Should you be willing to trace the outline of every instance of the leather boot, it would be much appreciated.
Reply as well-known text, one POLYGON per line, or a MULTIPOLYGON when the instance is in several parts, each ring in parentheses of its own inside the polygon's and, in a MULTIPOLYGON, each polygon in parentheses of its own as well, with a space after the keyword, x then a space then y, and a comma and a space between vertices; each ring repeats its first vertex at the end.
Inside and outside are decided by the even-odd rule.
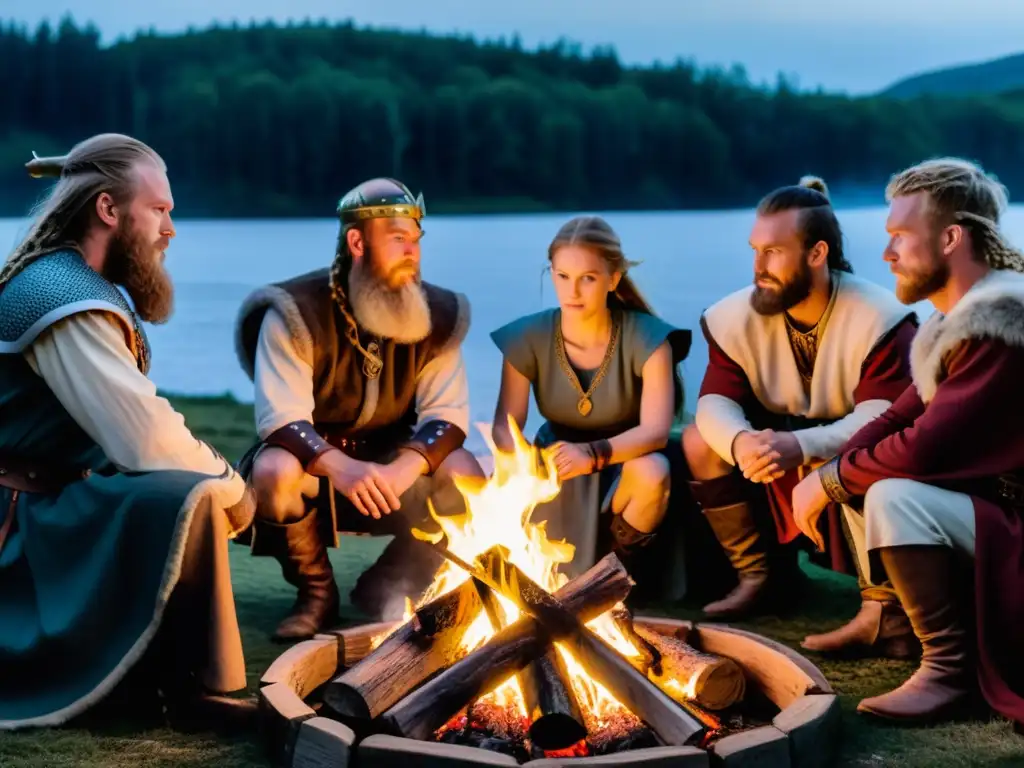
POLYGON ((737 574, 739 583, 727 596, 704 607, 705 615, 716 618, 737 617, 755 610, 765 595, 769 573, 767 552, 756 525, 751 506, 746 497, 747 489, 741 476, 733 472, 728 475, 708 481, 690 481, 689 485, 694 498, 700 506, 711 528, 737 574))
POLYGON ((175 730, 186 732, 214 731, 223 735, 237 735, 254 730, 258 725, 259 711, 256 696, 237 698, 202 692, 198 692, 192 695, 168 700, 166 707, 168 724, 175 730))
POLYGON ((317 526, 317 513, 315 507, 297 522, 282 525, 259 520, 255 524, 253 554, 271 554, 280 562, 285 580, 298 588, 298 595, 289 614, 278 626, 272 638, 276 642, 293 642, 306 639, 338 622, 339 595, 325 545, 317 526))
POLYGON ((869 588, 862 591, 862 601, 860 609, 853 619, 841 627, 826 633, 807 636, 800 645, 805 649, 827 654, 842 654, 849 653, 896 659, 908 659, 920 656, 921 647, 908 618, 898 600, 882 597, 885 591, 869 588))
POLYGON ((972 701, 977 686, 974 666, 969 650, 971 643, 963 613, 967 608, 959 598, 961 591, 954 582, 957 572, 953 550, 943 546, 905 546, 879 549, 881 560, 922 646, 921 665, 903 685, 891 692, 861 701, 857 711, 890 720, 913 722, 931 722, 946 718, 972 701))
POLYGON ((404 617, 406 597, 415 604, 432 582, 445 559, 428 546, 407 535, 398 535, 390 542, 376 562, 361 574, 349 595, 350 603, 368 617, 377 621, 399 620, 404 617))

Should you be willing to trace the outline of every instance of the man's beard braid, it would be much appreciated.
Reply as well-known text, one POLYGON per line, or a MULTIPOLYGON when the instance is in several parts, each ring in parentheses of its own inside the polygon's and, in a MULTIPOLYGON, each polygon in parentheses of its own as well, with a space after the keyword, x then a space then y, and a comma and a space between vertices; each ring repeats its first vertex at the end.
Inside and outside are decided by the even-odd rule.
MULTIPOLYGON (((779 314, 788 310, 805 299, 810 295, 812 284, 812 274, 809 266, 804 259, 798 271, 790 281, 776 288, 768 288, 755 285, 749 302, 756 313, 768 316, 779 314)), ((766 275, 757 275, 762 279, 771 277, 766 275)))
POLYGON ((393 291, 382 278, 377 276, 371 266, 373 255, 371 249, 366 248, 362 258, 353 262, 349 277, 349 299, 357 323, 372 334, 404 344, 416 343, 427 337, 432 329, 430 312, 426 297, 418 278, 393 291))
POLYGON ((950 272, 948 263, 942 256, 940 247, 936 239, 931 245, 932 260, 928 267, 912 274, 904 275, 902 282, 897 280, 896 291, 897 298, 903 303, 909 305, 925 300, 944 287, 949 280, 950 272))
POLYGON ((174 295, 173 284, 160 259, 158 244, 148 243, 136 230, 132 219, 126 218, 119 225, 112 237, 108 246, 103 275, 116 285, 123 286, 132 300, 137 314, 144 321, 159 324, 166 322, 172 314, 174 295))

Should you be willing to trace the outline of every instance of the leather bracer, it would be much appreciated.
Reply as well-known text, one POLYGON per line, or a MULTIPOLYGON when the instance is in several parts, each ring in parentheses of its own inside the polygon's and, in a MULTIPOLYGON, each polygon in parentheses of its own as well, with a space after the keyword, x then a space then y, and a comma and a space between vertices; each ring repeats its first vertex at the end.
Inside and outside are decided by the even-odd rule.
POLYGON ((443 461, 454 451, 460 448, 464 443, 466 436, 462 429, 450 422, 438 419, 426 422, 420 427, 409 441, 403 444, 401 448, 412 450, 420 454, 426 461, 429 467, 428 474, 432 474, 437 471, 443 461))
POLYGON ((302 421, 296 421, 283 426, 268 436, 265 440, 265 444, 280 447, 292 453, 300 462, 307 471, 310 466, 320 455, 334 448, 321 437, 310 422, 302 421))

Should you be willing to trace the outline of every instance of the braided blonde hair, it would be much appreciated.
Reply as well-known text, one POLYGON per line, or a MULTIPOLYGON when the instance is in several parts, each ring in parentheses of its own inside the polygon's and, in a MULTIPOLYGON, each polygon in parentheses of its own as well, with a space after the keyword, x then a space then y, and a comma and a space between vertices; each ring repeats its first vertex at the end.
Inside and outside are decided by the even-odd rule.
POLYGON ((134 169, 140 162, 149 162, 166 172, 166 165, 157 153, 141 141, 122 134, 107 133, 94 136, 79 143, 65 156, 36 158, 25 165, 34 177, 57 177, 58 181, 49 194, 33 211, 34 221, 22 242, 14 249, 0 271, 0 288, 38 257, 59 248, 79 244, 92 219, 93 200, 104 191, 111 195, 117 204, 131 199, 136 183, 134 169))
POLYGON ((1008 204, 1008 193, 1006 187, 976 164, 959 158, 945 157, 926 161, 907 169, 892 177, 886 189, 886 200, 923 192, 927 193, 931 211, 939 225, 961 224, 970 232, 976 257, 996 270, 1010 270, 1024 273, 1024 254, 1007 242, 999 228, 999 221, 1008 204))

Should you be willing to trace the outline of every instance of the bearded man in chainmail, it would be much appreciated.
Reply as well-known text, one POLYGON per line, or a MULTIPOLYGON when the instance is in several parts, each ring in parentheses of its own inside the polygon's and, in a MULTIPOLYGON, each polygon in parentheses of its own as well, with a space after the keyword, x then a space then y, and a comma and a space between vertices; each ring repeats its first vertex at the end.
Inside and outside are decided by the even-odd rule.
POLYGON ((427 504, 439 515, 462 513, 466 510, 454 477, 484 477, 477 460, 462 447, 469 428, 468 390, 461 346, 469 326, 469 305, 464 296, 421 280, 420 267, 423 201, 393 178, 367 180, 346 194, 339 203, 340 231, 333 265, 257 290, 243 304, 236 327, 239 361, 255 384, 256 419, 259 441, 238 466, 250 478, 257 494, 257 519, 249 538, 253 554, 276 556, 284 576, 298 591, 296 602, 273 636, 278 642, 306 639, 338 619, 339 595, 326 545, 338 546, 337 530, 395 537, 376 563, 360 577, 350 595, 353 605, 375 619, 401 618, 407 596, 415 600, 430 583, 441 562, 436 554, 410 535, 411 528, 436 529, 427 504))
POLYGON ((65 156, 34 159, 27 164, 30 175, 56 179, 26 234, 0 271, 0 729, 60 725, 102 704, 123 704, 132 713, 179 725, 242 725, 255 723, 256 702, 218 695, 246 688, 245 667, 230 578, 227 541, 251 525, 255 502, 241 477, 217 451, 195 437, 148 377, 151 352, 141 323, 166 323, 173 307, 173 285, 163 263, 174 233, 172 196, 163 159, 146 144, 125 135, 103 134, 81 141, 65 156))
POLYGON ((795 520, 804 533, 813 538, 822 508, 829 503, 862 504, 866 527, 865 543, 874 577, 890 580, 923 647, 920 667, 895 691, 861 701, 857 710, 886 720, 923 723, 964 715, 983 699, 1000 714, 1024 725, 1024 681, 1017 658, 1024 643, 1024 412, 1019 403, 1024 371, 1024 254, 1008 244, 998 226, 1007 204, 1006 188, 977 165, 954 157, 925 161, 894 176, 886 190, 890 205, 886 227, 890 236, 884 255, 896 277, 896 294, 906 305, 927 299, 937 310, 922 326, 911 347, 913 382, 887 412, 857 433, 837 456, 804 479, 793 493, 795 520))
MULTIPOLYGON (((709 361, 696 406, 695 423, 684 431, 682 445, 692 475, 691 492, 736 571, 739 585, 723 598, 704 607, 706 615, 732 618, 793 600, 793 588, 800 583, 794 564, 800 531, 793 521, 790 500, 792 489, 809 468, 832 457, 859 428, 885 411, 909 383, 909 346, 916 329, 916 317, 889 291, 854 275, 843 250, 843 235, 822 180, 807 176, 800 184, 777 189, 760 201, 749 240, 753 253, 753 285, 735 292, 707 309, 700 322, 709 346, 709 361), (774 524, 755 517, 751 483, 764 488, 774 524)), ((804 647, 830 652, 854 645, 873 646, 886 655, 903 656, 915 653, 912 631, 889 588, 868 582, 862 562, 853 562, 861 576, 862 599, 867 608, 858 623, 842 634, 808 638, 804 647)), ((847 539, 863 539, 862 517, 834 507, 829 522, 829 564, 837 570, 849 570, 847 539)))

